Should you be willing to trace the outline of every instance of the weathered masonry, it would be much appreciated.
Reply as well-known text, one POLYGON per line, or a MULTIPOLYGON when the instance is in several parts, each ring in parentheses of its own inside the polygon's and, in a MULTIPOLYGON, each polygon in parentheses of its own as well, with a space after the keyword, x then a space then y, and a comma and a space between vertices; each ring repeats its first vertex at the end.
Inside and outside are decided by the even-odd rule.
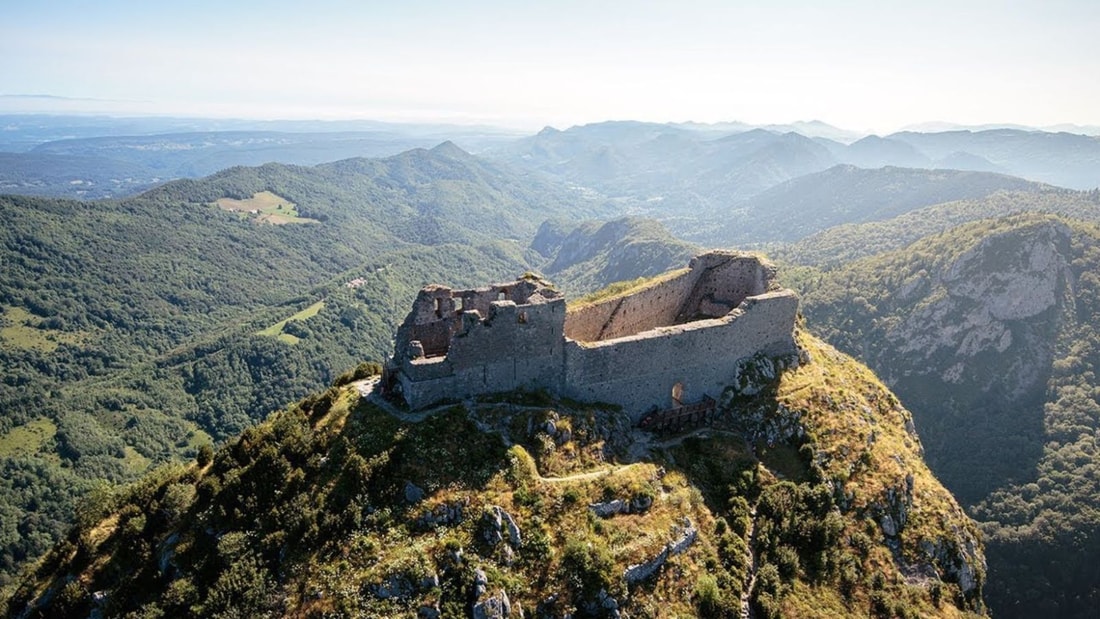
POLYGON ((642 288, 567 311, 563 295, 535 277, 469 290, 454 290, 439 285, 423 288, 397 334, 394 356, 387 364, 384 384, 415 410, 443 399, 459 399, 485 393, 542 388, 560 396, 619 404, 636 419, 652 408, 667 408, 719 396, 732 379, 739 361, 759 353, 778 356, 796 352, 792 333, 799 302, 795 292, 777 287, 774 268, 753 254, 714 251, 695 257, 687 268, 661 276, 642 288))

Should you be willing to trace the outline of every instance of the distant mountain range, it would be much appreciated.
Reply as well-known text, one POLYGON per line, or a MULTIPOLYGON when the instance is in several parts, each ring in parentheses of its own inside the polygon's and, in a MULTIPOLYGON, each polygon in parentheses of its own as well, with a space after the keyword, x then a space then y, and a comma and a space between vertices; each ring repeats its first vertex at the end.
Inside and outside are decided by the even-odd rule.
MULTIPOLYGON (((580 126, 561 131, 550 128, 486 153, 506 163, 603 194, 621 204, 624 212, 658 218, 681 236, 705 239, 715 225, 754 227, 755 220, 744 218, 748 203, 785 182, 845 164, 874 171, 888 166, 928 170, 955 170, 1001 174, 1067 188, 1088 189, 1100 186, 1100 137, 1003 129, 925 134, 906 132, 884 136, 867 136, 847 144, 832 139, 733 126, 670 125, 622 121, 580 126), (724 136, 718 128, 734 130, 724 136)), ((930 202, 975 197, 974 191, 1022 188, 1022 182, 1001 176, 995 183, 992 176, 974 184, 961 177, 953 185, 966 191, 954 198, 948 196, 946 174, 939 176, 940 195, 928 195, 930 202)), ((800 193, 801 217, 818 208, 800 193)), ((851 192, 841 190, 834 197, 851 198, 851 192)), ((898 196, 898 190, 881 186, 888 195, 898 196)), ((744 243, 749 233, 731 238, 744 243)))
POLYGON ((530 137, 493 127, 401 124, 366 121, 229 121, 223 120, 24 116, 0 116, 0 192, 85 198, 122 197, 164 180, 204 176, 235 165, 259 165, 271 162, 312 165, 353 157, 377 157, 451 140, 467 151, 486 154, 499 162, 602 194, 621 203, 621 214, 641 214, 667 221, 674 229, 692 225, 698 212, 719 212, 789 180, 843 163, 871 169, 887 166, 993 172, 1080 190, 1100 186, 1100 137, 1005 128, 924 133, 908 131, 882 136, 846 131, 818 121, 761 126, 738 123, 656 123, 612 121, 559 130, 549 127, 530 137))
POLYGON ((385 157, 415 148, 429 148, 446 141, 458 140, 465 149, 475 152, 520 136, 506 129, 476 126, 389 123, 373 121, 257 121, 146 117, 122 118, 76 116, 0 115, 0 193, 93 199, 129 196, 169 179, 201 177, 234 166, 252 166, 273 163, 312 165, 357 157, 385 157))
POLYGON ((931 133, 962 130, 975 131, 980 131, 1000 129, 1009 129, 1026 131, 1061 132, 1094 136, 1100 136, 1100 125, 1085 125, 1070 123, 1063 123, 1051 125, 1035 126, 1007 123, 963 124, 933 121, 908 125, 900 130, 924 133, 931 133))

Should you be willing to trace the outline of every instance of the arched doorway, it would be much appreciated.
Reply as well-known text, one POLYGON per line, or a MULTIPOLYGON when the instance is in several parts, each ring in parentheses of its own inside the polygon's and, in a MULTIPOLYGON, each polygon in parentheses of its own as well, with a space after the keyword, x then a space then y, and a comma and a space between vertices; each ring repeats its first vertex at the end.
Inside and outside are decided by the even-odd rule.
POLYGON ((673 385, 671 392, 672 402, 672 407, 678 407, 682 406, 683 390, 683 386, 682 382, 678 382, 673 385))

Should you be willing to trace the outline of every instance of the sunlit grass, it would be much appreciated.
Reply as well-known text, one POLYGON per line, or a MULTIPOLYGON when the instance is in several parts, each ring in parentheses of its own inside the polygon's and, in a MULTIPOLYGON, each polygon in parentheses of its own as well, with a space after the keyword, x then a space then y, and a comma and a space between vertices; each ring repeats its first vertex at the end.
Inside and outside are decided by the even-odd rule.
POLYGON ((230 198, 221 198, 215 201, 215 205, 224 210, 240 213, 251 217, 258 223, 268 223, 277 225, 293 223, 318 223, 317 220, 301 217, 296 204, 269 191, 255 193, 252 198, 241 200, 230 198))
POLYGON ((306 320, 318 314, 324 306, 324 300, 315 303, 285 319, 257 332, 257 335, 273 337, 292 345, 299 342, 300 338, 291 334, 282 332, 284 327, 288 322, 306 320))
POLYGON ((632 280, 614 283, 602 289, 568 303, 567 310, 571 311, 594 305, 600 302, 635 294, 641 290, 648 288, 680 276, 687 272, 689 268, 682 268, 652 277, 642 277, 632 280))
POLYGON ((3 314, 0 314, 0 343, 6 346, 27 350, 35 350, 47 353, 52 352, 61 344, 80 344, 87 335, 80 332, 67 332, 54 329, 45 329, 39 327, 41 319, 20 307, 5 307, 3 314))
POLYGON ((52 441, 57 431, 57 427, 50 419, 40 418, 23 425, 17 426, 8 432, 0 436, 0 457, 12 457, 28 455, 38 452, 48 441, 52 441))

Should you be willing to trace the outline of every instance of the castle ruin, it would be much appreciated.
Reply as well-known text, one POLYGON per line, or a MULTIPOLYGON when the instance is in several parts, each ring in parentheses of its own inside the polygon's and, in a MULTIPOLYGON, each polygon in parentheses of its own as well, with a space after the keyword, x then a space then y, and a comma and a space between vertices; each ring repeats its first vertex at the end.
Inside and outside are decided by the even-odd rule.
POLYGON ((385 367, 384 384, 415 410, 445 399, 455 400, 488 393, 540 388, 558 396, 618 404, 636 420, 648 410, 672 408, 708 397, 717 398, 732 381, 739 362, 759 353, 778 357, 796 352, 793 331, 798 305, 797 294, 776 284, 774 267, 752 254, 714 251, 693 258, 687 268, 665 274, 634 290, 567 310, 564 295, 536 277, 461 291, 438 285, 424 287, 397 333, 394 354, 385 367))

